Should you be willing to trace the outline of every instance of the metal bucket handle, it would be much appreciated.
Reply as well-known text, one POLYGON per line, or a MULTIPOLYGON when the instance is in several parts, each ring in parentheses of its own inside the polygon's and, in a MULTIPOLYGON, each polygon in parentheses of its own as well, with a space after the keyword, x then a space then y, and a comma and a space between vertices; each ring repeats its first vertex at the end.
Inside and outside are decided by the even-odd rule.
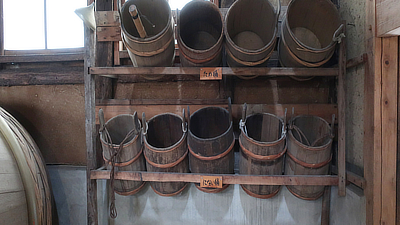
POLYGON ((142 131, 143 137, 144 139, 147 134, 148 129, 148 125, 146 121, 145 111, 144 113, 143 111, 142 116, 142 125, 143 123, 142 127, 142 131))
POLYGON ((243 132, 247 135, 247 130, 245 125, 246 121, 247 105, 246 103, 243 104, 242 113, 242 118, 239 123, 239 127, 242 131, 243 132))
POLYGON ((287 116, 287 108, 285 108, 285 111, 283 120, 282 133, 281 135, 282 137, 286 135, 286 132, 287 128, 286 130, 287 116))
POLYGON ((104 130, 105 126, 104 112, 103 112, 102 108, 100 108, 98 114, 100 125, 100 132, 102 132, 104 130))
POLYGON ((187 124, 186 119, 185 108, 183 108, 182 111, 182 129, 183 133, 186 133, 187 131, 187 124))
POLYGON ((343 32, 344 24, 341 24, 338 28, 334 33, 332 40, 334 42, 338 42, 340 44, 341 42, 343 37, 344 39, 345 35, 343 32))
POLYGON ((188 117, 187 122, 187 126, 189 130, 190 128, 190 109, 188 105, 187 108, 187 119, 188 117))

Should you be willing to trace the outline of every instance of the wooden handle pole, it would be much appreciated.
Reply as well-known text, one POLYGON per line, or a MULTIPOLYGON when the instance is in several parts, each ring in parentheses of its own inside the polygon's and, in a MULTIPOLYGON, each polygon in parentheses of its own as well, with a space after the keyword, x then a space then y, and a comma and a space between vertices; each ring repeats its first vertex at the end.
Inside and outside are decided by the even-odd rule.
POLYGON ((132 17, 134 23, 139 34, 141 38, 145 38, 147 35, 147 34, 143 25, 140 17, 138 13, 136 5, 130 5, 129 10, 129 12, 132 17))

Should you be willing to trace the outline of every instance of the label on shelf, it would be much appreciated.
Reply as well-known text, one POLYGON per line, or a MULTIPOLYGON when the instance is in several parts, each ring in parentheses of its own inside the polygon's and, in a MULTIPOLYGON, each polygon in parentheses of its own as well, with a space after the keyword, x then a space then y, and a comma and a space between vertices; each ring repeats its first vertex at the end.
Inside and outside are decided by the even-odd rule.
POLYGON ((200 71, 200 80, 221 80, 222 78, 222 68, 220 67, 209 67, 205 68, 201 68, 200 71))
POLYGON ((222 176, 201 176, 200 181, 200 187, 217 188, 222 188, 222 176))

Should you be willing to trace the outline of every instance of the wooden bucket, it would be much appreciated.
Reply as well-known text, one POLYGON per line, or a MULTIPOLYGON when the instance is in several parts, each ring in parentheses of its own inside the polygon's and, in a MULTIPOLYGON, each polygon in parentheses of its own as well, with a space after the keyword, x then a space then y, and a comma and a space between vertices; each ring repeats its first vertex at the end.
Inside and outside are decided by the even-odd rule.
MULTIPOLYGON (((193 173, 229 174, 234 173, 234 153, 233 149, 235 141, 233 133, 231 114, 231 110, 227 110, 220 107, 206 107, 198 110, 190 116, 189 125, 189 131, 188 138, 190 170, 193 173)), ((200 190, 209 193, 216 193, 225 189, 230 185, 226 184, 221 188, 204 188, 196 184, 196 187, 200 190)), ((228 108, 231 109, 230 103, 228 108)), ((189 110, 188 113, 190 115, 189 110)))
POLYGON ((274 8, 268 0, 238 0, 230 7, 225 18, 225 23, 224 30, 226 38, 226 46, 227 62, 230 67, 253 66, 266 66, 268 60, 272 54, 276 44, 277 38, 277 27, 280 10, 280 4, 278 4, 278 10, 275 12, 274 8))
MULTIPOLYGON (((240 122, 240 127, 241 133, 239 137, 239 142, 241 150, 239 165, 239 173, 249 175, 282 175, 284 167, 283 161, 283 157, 286 151, 286 127, 284 121, 275 115, 267 113, 260 113, 251 115, 246 118, 245 114, 246 107, 244 107, 243 114, 243 118, 240 122)), ((264 199, 273 197, 278 193, 282 186, 274 185, 241 185, 244 191, 251 196, 264 199)))
MULTIPOLYGON (((333 130, 334 116, 333 118, 332 127, 323 119, 317 116, 303 115, 294 118, 289 122, 288 137, 288 149, 286 158, 285 171, 285 175, 328 175, 332 156, 331 150, 333 135, 333 130)), ((288 190, 297 197, 307 200, 314 200, 319 198, 324 193, 324 186, 287 186, 288 190)))
MULTIPOLYGON (((175 114, 167 113, 154 116, 146 123, 145 115, 143 112, 144 135, 143 133, 144 143, 144 155, 146 159, 147 171, 152 172, 164 172, 189 173, 189 164, 187 142, 187 129, 185 111, 183 111, 183 118, 175 114)), ((158 194, 162 196, 172 196, 181 193, 188 184, 184 182, 150 182, 152 189, 158 194)))
POLYGON ((292 0, 289 4, 286 15, 282 23, 280 43, 278 48, 280 65, 287 67, 319 67, 329 61, 333 54, 335 49, 336 43, 339 42, 344 35, 342 32, 343 28, 338 11, 333 3, 329 0, 292 0))
POLYGON ((49 225, 56 221, 52 214, 54 209, 53 204, 54 200, 44 160, 38 147, 30 135, 20 123, 9 113, 0 107, 0 197, 0 224, 34 224, 49 225))
MULTIPOLYGON (((121 32, 122 39, 128 51, 128 53, 132 62, 135 67, 168 67, 173 65, 175 54, 175 46, 174 39, 173 22, 169 5, 167 1, 163 0, 130 0, 125 2, 120 10, 121 32), (141 38, 129 12, 129 7, 135 4, 147 35, 145 38, 141 38)), ((154 79, 159 77, 149 76, 148 79, 154 79)))
MULTIPOLYGON (((135 111, 134 115, 128 114, 123 114, 113 117, 104 124, 104 119, 102 110, 100 108, 99 112, 100 126, 100 139, 103 151, 103 157, 109 168, 113 167, 111 161, 113 153, 119 151, 115 157, 115 171, 146 171, 145 159, 142 153, 142 135, 140 122, 135 111)), ((124 195, 131 195, 136 193, 144 186, 145 182, 139 181, 115 180, 113 188, 117 194, 124 195)))
POLYGON ((180 55, 180 61, 182 66, 190 66, 194 67, 199 66, 220 66, 222 58, 223 27, 222 16, 217 6, 209 1, 195 0, 186 4, 182 9, 179 15, 177 30, 179 51, 180 55))

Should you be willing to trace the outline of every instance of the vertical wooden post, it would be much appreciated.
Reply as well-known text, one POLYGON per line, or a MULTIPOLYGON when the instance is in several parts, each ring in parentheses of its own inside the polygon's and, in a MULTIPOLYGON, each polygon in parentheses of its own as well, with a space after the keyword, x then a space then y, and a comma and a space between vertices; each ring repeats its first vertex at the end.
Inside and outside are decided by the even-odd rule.
POLYGON ((382 59, 381 63, 382 67, 382 172, 382 192, 381 190, 382 198, 382 215, 381 224, 395 224, 396 214, 396 164, 397 154, 397 116, 398 70, 398 37, 382 38, 382 59))
MULTIPOLYGON (((340 46, 339 65, 338 88, 337 87, 338 93, 338 136, 338 175, 339 179, 338 190, 338 196, 345 196, 346 192, 346 171, 345 164, 346 166, 345 149, 345 124, 346 126, 345 117, 345 113, 346 107, 345 100, 345 93, 346 89, 345 85, 346 65, 346 40, 344 37, 340 46)), ((347 24, 344 20, 342 23, 347 24)), ((344 34, 345 32, 345 26, 344 28, 344 34)))
POLYGON ((368 59, 365 69, 364 98, 364 149, 363 153, 364 161, 364 176, 366 180, 366 187, 364 191, 366 198, 366 224, 371 225, 380 224, 381 214, 381 175, 382 163, 381 159, 382 145, 382 121, 381 117, 382 89, 381 83, 382 79, 381 63, 382 39, 375 36, 375 0, 366 0, 366 36, 365 36, 368 59))
MULTIPOLYGON (((95 46, 96 50, 95 51, 95 67, 112 67, 114 62, 113 55, 114 52, 113 47, 113 42, 97 42, 95 46)), ((108 99, 113 98, 113 81, 111 78, 101 77, 97 76, 96 79, 96 97, 99 99, 108 99)), ((105 0, 96 0, 95 5, 96 11, 111 11, 113 8, 113 1, 105 0)))
MULTIPOLYGON (((399 91, 400 84, 400 78, 398 80, 397 107, 397 155, 396 176, 396 225, 400 225, 400 140, 400 90, 399 91)), ((398 66, 399 64, 398 73, 398 77, 400 77, 400 39, 399 37, 398 44, 399 57, 398 66)))
MULTIPOLYGON (((98 155, 96 149, 96 135, 97 137, 95 122, 95 75, 89 74, 89 69, 94 63, 94 33, 90 28, 86 27, 84 32, 85 40, 84 78, 85 96, 85 129, 86 137, 87 159, 87 176, 86 174, 87 180, 87 225, 98 225, 97 194, 97 180, 90 180, 90 174, 91 170, 98 168, 98 155)), ((87 1, 90 3, 90 0, 87 1)))
POLYGON ((330 223, 330 206, 331 190, 331 186, 326 186, 324 190, 324 192, 322 202, 321 222, 321 225, 329 225, 330 223))

